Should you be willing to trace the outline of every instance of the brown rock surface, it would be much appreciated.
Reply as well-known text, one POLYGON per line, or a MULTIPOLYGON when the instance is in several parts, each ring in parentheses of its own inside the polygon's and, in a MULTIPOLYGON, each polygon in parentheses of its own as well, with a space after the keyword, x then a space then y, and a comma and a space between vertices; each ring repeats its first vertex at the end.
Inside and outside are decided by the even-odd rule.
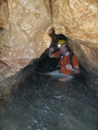
POLYGON ((53 1, 52 7, 53 19, 53 25, 57 34, 58 33, 64 34, 70 38, 73 39, 81 40, 81 42, 85 42, 84 45, 91 48, 96 49, 98 49, 98 44, 97 46, 98 40, 98 1, 96 0, 65 0, 67 1, 59 0, 55 0, 57 1, 53 1))
MULTIPOLYGON (((38 58, 45 50, 50 44, 51 39, 50 38, 47 33, 51 25, 51 18, 49 1, 44 2, 44 0, 42 0, 35 2, 35 0, 26 0, 22 1, 16 0, 8 0, 8 3, 7 2, 3 2, 1 6, 1 11, 4 7, 4 3, 8 4, 8 12, 9 12, 8 19, 7 18, 5 23, 7 23, 7 28, 0 33, 0 61, 3 63, 0 66, 2 70, 1 75, 0 75, 2 78, 10 76, 14 74, 22 68, 29 64, 29 62, 33 59, 38 58), (7 68, 8 66, 8 70, 7 68), (6 74, 5 72, 6 70, 6 74)), ((4 17, 3 19, 3 14, 1 18, 3 22, 4 17)), ((5 26, 6 25, 2 25, 3 29, 5 26)))
POLYGON ((4 30, 3 29, 3 28, 7 28, 8 16, 8 5, 6 1, 7 0, 0 0, 0 31, 4 30))
MULTIPOLYGON (((56 34, 60 34, 60 33, 68 37, 69 39, 68 44, 69 42, 69 45, 72 49, 79 61, 82 66, 86 69, 89 74, 91 80, 89 81, 92 81, 93 75, 97 75, 93 77, 95 77, 98 76, 98 0, 65 0, 55 0, 57 1, 52 1, 52 10, 53 22, 53 26, 55 30, 56 34), (91 74, 92 71, 92 76, 90 76, 91 74)), ((98 81, 97 84, 98 86, 98 81)))
MULTIPOLYGON (((23 72, 21 69, 28 65, 32 59, 34 59, 39 58, 42 53, 49 47, 51 40, 48 34, 50 29, 54 27, 56 34, 62 34, 68 37, 68 43, 71 48, 78 59, 81 65, 86 69, 88 73, 90 78, 98 76, 98 1, 96 0, 46 0, 48 1, 42 0, 38 1, 32 0, 7 0, 9 1, 4 0, 0 1, 0 75, 1 85, 0 91, 5 94, 6 93, 10 91, 11 87, 11 85, 18 84, 19 81, 24 79, 29 73, 23 76, 21 72, 23 72), (19 79, 19 80, 15 78, 20 75, 21 75, 19 79), (1 88, 6 88, 4 92, 1 88), (7 84, 10 86, 8 90, 7 84), (9 82, 11 80, 12 84, 9 82), (5 84, 6 82, 6 86, 4 86, 5 84)), ((97 78, 94 78, 93 78, 95 83, 95 79, 96 79, 97 82, 97 78)))
POLYGON ((22 70, 21 69, 27 66, 32 60, 33 59, 39 58, 42 53, 46 50, 50 44, 51 40, 50 36, 48 34, 48 30, 50 30, 51 26, 51 16, 50 5, 49 0, 46 1, 42 0, 38 1, 32 0, 0 0, 0 94, 5 94, 10 92, 12 88, 12 87, 15 83, 17 87, 18 86, 17 84, 24 79, 32 72, 33 72, 35 67, 31 66, 30 65, 26 72, 26 69, 22 70))

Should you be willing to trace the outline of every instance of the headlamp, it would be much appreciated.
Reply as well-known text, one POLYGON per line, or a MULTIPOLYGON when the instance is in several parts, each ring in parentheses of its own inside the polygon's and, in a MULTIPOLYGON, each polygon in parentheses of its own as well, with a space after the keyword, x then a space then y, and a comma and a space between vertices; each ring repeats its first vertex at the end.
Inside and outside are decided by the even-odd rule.
POLYGON ((67 43, 61 43, 63 44, 58 44, 57 47, 59 48, 65 45, 66 47, 67 43))
POLYGON ((57 47, 59 48, 68 44, 66 42, 65 40, 59 40, 57 43, 57 47))
POLYGON ((58 48, 62 47, 61 46, 61 44, 57 45, 58 48))

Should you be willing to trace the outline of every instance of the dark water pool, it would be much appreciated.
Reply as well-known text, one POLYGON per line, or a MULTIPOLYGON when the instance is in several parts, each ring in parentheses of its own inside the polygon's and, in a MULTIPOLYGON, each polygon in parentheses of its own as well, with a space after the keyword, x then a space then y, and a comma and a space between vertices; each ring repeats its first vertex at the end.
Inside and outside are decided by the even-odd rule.
POLYGON ((15 92, 8 96, 4 96, 0 98, 0 130, 98 130, 98 94, 94 92, 87 86, 85 81, 84 79, 80 77, 81 78, 74 79, 69 82, 62 83, 57 80, 47 76, 42 76, 34 75, 22 84, 15 92))

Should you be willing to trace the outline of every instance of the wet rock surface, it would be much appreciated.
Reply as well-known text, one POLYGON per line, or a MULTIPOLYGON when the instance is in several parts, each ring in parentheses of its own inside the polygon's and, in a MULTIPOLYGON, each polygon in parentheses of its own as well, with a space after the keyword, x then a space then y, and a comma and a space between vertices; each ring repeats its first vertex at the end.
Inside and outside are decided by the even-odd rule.
POLYGON ((64 83, 60 82, 56 79, 48 76, 42 76, 35 72, 35 74, 30 77, 21 85, 20 85, 18 89, 10 95, 8 97, 7 95, 0 98, 0 129, 3 130, 33 130, 31 129, 38 130, 90 130, 97 130, 98 128, 98 94, 90 89, 90 86, 87 86, 85 79, 82 76, 76 79, 72 79, 69 83, 69 81, 64 83))
POLYGON ((3 79, 0 79, 0 96, 8 94, 10 94, 12 90, 13 92, 16 88, 17 89, 18 86, 25 81, 28 77, 29 76, 33 73, 34 73, 37 66, 37 62, 36 64, 37 60, 38 59, 33 59, 31 63, 27 66, 22 69, 13 76, 11 76, 7 78, 3 79))

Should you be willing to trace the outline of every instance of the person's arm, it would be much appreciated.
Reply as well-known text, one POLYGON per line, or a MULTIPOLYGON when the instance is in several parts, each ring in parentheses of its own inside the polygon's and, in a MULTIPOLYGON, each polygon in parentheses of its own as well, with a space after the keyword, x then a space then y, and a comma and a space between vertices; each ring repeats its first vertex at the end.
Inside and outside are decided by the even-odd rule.
POLYGON ((80 70, 79 66, 73 66, 75 67, 71 69, 73 70, 71 70, 73 74, 80 74, 80 70))
POLYGON ((50 58, 53 58, 54 56, 54 52, 53 54, 54 48, 50 47, 49 49, 49 53, 48 54, 50 58))
POLYGON ((75 66, 74 65, 74 69, 71 64, 68 64, 65 66, 67 70, 69 70, 74 74, 79 74, 80 72, 80 70, 79 65, 75 66))
POLYGON ((80 74, 80 72, 79 63, 76 57, 74 56, 76 55, 73 55, 72 60, 72 65, 70 64, 66 65, 67 69, 69 69, 70 70, 72 74, 80 74))

